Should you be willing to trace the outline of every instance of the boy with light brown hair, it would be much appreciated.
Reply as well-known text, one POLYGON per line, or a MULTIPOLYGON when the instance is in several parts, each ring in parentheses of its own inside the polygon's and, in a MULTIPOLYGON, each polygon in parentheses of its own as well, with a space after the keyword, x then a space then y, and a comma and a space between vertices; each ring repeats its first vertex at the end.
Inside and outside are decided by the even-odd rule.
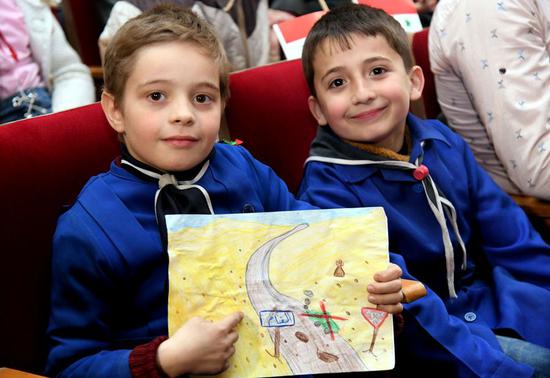
MULTIPOLYGON (((221 320, 190 319, 171 337, 167 338, 168 258, 166 247, 165 214, 218 214, 312 209, 312 205, 296 200, 272 170, 256 160, 242 147, 216 143, 223 110, 228 95, 227 62, 224 51, 210 26, 190 11, 173 6, 161 6, 145 12, 124 25, 114 37, 106 52, 105 67, 105 87, 101 102, 109 123, 121 136, 121 160, 112 163, 109 171, 90 179, 73 205, 59 220, 53 243, 51 315, 48 331, 49 340, 48 375, 124 377, 219 373, 227 368, 238 337, 236 327, 243 317, 243 313, 220 314, 221 320)), ((369 300, 390 312, 401 311, 401 270, 391 264, 387 270, 378 273, 369 290, 369 300)))

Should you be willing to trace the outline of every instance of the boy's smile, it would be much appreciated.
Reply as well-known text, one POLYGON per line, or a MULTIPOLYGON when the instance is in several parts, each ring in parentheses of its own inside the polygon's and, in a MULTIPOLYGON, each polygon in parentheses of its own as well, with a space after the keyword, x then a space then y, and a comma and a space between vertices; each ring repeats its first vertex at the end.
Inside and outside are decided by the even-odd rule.
POLYGON ((125 86, 123 99, 120 104, 112 104, 112 96, 106 94, 103 99, 112 127, 124 136, 124 141, 131 155, 142 162, 163 171, 180 171, 192 168, 207 157, 217 139, 223 106, 219 85, 219 65, 194 44, 189 42, 172 41, 148 45, 137 51, 134 65, 125 86))
POLYGON ((410 101, 420 98, 423 82, 423 76, 420 68, 416 66, 407 72, 401 57, 388 43, 384 37, 380 35, 373 37, 356 34, 350 38, 350 49, 343 49, 335 41, 325 40, 317 50, 313 64, 315 74, 314 81, 316 97, 310 96, 309 101, 310 110, 320 125, 328 124, 337 135, 344 139, 357 142, 365 142, 396 151, 401 149, 404 137, 405 121, 409 108, 410 101))

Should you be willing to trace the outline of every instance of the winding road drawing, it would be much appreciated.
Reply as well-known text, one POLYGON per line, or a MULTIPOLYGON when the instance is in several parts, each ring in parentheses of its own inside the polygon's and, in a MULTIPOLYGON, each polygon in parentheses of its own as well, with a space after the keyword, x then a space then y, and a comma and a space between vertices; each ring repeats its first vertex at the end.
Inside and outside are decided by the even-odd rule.
POLYGON ((337 333, 327 334, 322 327, 316 326, 309 316, 303 316, 303 304, 298 300, 282 294, 273 287, 269 275, 269 266, 271 256, 278 244, 308 227, 308 223, 303 223, 265 243, 254 252, 248 261, 245 274, 246 286, 250 302, 257 314, 268 312, 281 315, 281 324, 291 324, 287 326, 278 326, 266 328, 275 346, 273 351, 266 351, 272 358, 285 360, 293 374, 324 373, 350 371, 370 371, 355 349, 337 333))

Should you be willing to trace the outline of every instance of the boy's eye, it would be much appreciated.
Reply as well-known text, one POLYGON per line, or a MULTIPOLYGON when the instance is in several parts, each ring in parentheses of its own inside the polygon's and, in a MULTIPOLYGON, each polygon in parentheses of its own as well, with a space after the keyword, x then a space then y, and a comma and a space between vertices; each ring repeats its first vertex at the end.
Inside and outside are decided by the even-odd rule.
POLYGON ((334 79, 336 80, 332 80, 329 84, 329 88, 334 88, 342 86, 345 83, 343 79, 334 79))
POLYGON ((200 94, 196 96, 195 97, 195 101, 198 103, 203 104, 208 102, 212 100, 213 99, 209 96, 205 94, 200 94))
POLYGON ((372 75, 377 76, 375 75, 380 75, 388 71, 385 68, 381 67, 375 67, 372 71, 372 75))
POLYGON ((150 99, 156 102, 157 101, 161 101, 164 97, 164 95, 160 92, 153 92, 148 95, 148 96, 150 99))

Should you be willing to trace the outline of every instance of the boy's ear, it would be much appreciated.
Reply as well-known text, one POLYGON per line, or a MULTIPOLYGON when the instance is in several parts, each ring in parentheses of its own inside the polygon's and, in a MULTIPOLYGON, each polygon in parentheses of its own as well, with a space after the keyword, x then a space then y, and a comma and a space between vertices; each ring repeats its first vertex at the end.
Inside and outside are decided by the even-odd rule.
POLYGON ((421 98, 422 93, 424 85, 424 81, 425 81, 422 69, 416 65, 411 68, 409 74, 409 78, 411 82, 410 95, 410 100, 417 100, 421 98))
POLYGON ((308 104, 310 111, 313 116, 317 121, 319 125, 327 125, 328 123, 323 113, 319 103, 316 97, 310 95, 308 99, 308 104))
POLYGON ((108 121, 112 128, 120 134, 124 134, 124 126, 123 117, 122 113, 116 104, 115 100, 112 94, 107 92, 103 91, 101 97, 101 105, 108 121))

